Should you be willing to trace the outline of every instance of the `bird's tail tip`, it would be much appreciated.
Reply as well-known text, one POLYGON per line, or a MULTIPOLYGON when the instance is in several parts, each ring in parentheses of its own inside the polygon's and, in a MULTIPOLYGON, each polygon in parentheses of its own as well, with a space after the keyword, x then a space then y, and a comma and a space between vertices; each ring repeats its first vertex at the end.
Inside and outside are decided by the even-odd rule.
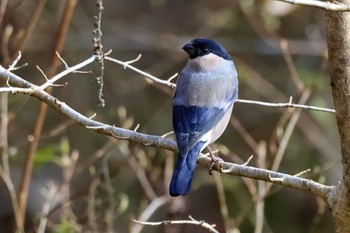
POLYGON ((184 166, 178 169, 178 167, 175 171, 172 178, 169 189, 169 195, 175 197, 181 195, 186 195, 189 191, 191 186, 192 180, 193 171, 190 171, 185 164, 184 166))

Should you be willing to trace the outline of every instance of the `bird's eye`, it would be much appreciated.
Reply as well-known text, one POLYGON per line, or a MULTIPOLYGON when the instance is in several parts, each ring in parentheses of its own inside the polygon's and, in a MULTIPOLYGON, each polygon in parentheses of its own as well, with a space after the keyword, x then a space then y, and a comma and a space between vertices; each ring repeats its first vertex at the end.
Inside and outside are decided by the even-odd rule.
POLYGON ((207 48, 203 48, 203 53, 208 53, 209 51, 209 49, 207 48))

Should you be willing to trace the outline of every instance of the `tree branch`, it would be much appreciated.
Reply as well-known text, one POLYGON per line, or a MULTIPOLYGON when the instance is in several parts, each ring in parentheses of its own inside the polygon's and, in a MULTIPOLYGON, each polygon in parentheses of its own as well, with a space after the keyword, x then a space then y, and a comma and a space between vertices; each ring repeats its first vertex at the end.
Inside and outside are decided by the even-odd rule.
POLYGON ((20 214, 19 207, 17 199, 16 190, 13 184, 11 179, 6 172, 6 170, 5 172, 1 166, 0 167, 0 177, 3 181, 8 191, 10 198, 12 206, 14 213, 15 222, 16 226, 18 232, 23 233, 24 233, 24 229, 23 220, 22 216, 20 214))
MULTIPOLYGON (((170 82, 173 77, 174 79, 174 76, 171 77, 167 80, 166 81, 158 78, 143 71, 138 69, 133 66, 130 65, 130 62, 123 62, 119 60, 106 56, 104 59, 112 62, 124 66, 122 67, 128 68, 134 71, 155 82, 168 86, 172 88, 175 88, 176 86, 175 84, 170 82)), ((176 75, 177 77, 177 74, 176 75)))
POLYGON ((169 225, 182 224, 186 224, 197 225, 207 229, 210 232, 215 233, 219 233, 215 228, 216 225, 215 224, 211 225, 207 223, 204 221, 200 221, 196 220, 190 216, 189 215, 190 220, 169 220, 157 222, 145 222, 137 220, 133 220, 134 222, 139 224, 152 226, 163 225, 169 225))
MULTIPOLYGON (((0 89, 5 91, 10 90, 15 90, 21 93, 28 94, 44 102, 54 109, 86 128, 94 131, 98 133, 114 137, 114 138, 131 141, 145 145, 166 149, 172 151, 177 152, 177 146, 175 141, 159 136, 140 133, 132 130, 117 127, 93 120, 92 117, 87 117, 78 112, 65 103, 60 101, 43 90, 49 85, 45 84, 38 86, 26 81, 20 77, 12 73, 0 66, 0 79, 8 80, 12 83, 21 87, 19 88, 9 87, 0 89), (22 92, 23 88, 27 91, 22 92)), ((285 174, 243 165, 234 164, 234 163, 221 162, 220 166, 216 166, 216 170, 223 173, 251 178, 268 182, 305 191, 308 191, 326 200, 328 194, 334 187, 320 184, 311 180, 285 174)), ((53 77, 49 82, 57 81, 65 75, 76 70, 81 68, 94 61, 94 59, 97 57, 93 56, 88 59, 68 69, 53 77)), ((202 166, 208 168, 210 167, 211 159, 201 154, 197 162, 202 166)))
MULTIPOLYGON (((281 108, 296 108, 308 110, 327 112, 331 113, 335 113, 335 109, 324 108, 312 106, 297 104, 292 103, 292 97, 290 97, 290 99, 288 103, 271 103, 267 102, 250 100, 238 99, 237 98, 236 103, 241 103, 257 105, 270 107, 281 108)), ((124 62, 107 56, 106 55, 105 59, 114 63, 121 65, 125 68, 128 68, 139 74, 143 75, 145 78, 149 79, 154 82, 173 88, 175 88, 176 84, 171 82, 171 80, 175 78, 178 74, 176 74, 172 76, 167 80, 163 80, 158 78, 143 71, 131 65, 130 64, 140 59, 141 55, 140 54, 137 58, 131 61, 124 62)))
MULTIPOLYGON (((24 94, 28 94, 46 103, 51 107, 61 113, 65 115, 72 120, 89 129, 97 132, 103 134, 114 137, 120 139, 128 140, 143 144, 151 145, 169 150, 176 151, 176 144, 174 141, 163 138, 158 136, 139 133, 131 130, 120 128, 102 123, 85 116, 78 112, 73 109, 65 103, 58 100, 54 97, 46 92, 40 87, 26 81, 20 77, 8 71, 0 66, 0 78, 6 79, 9 78, 11 82, 16 84, 22 86, 22 88, 12 88, 15 90, 22 90, 24 86, 25 90, 24 94)), ((2 88, 2 90, 11 90, 12 86, 8 88, 2 88)), ((77 65, 73 67, 77 67, 77 65)))
POLYGON ((94 55, 84 61, 72 67, 66 67, 66 69, 53 77, 46 82, 44 84, 40 86, 41 89, 45 89, 50 86, 52 85, 65 76, 71 73, 75 72, 93 62, 96 60, 96 55, 94 55))
MULTIPOLYGON (((224 174, 228 174, 236 176, 240 176, 268 182, 296 189, 298 190, 310 192, 317 196, 321 197, 323 200, 327 201, 328 195, 334 188, 334 186, 329 186, 318 183, 312 180, 299 177, 282 173, 254 167, 232 163, 224 162, 220 162, 214 166, 214 170, 218 171, 224 174)), ((204 167, 209 168, 212 162, 208 156, 201 154, 197 162, 200 165, 204 167)))
MULTIPOLYGON (((349 215, 350 217, 350 133, 350 101, 349 97, 350 89, 350 70, 349 63, 350 59, 349 55, 350 51, 350 38, 349 34, 350 22, 350 13, 346 12, 326 12, 326 30, 328 51, 329 63, 329 68, 331 79, 331 83, 334 106, 336 110, 336 117, 340 138, 340 142, 342 158, 343 172, 342 179, 333 195, 329 200, 329 204, 336 223, 336 232, 350 232, 349 215)), ((341 3, 346 4, 350 4, 350 0, 340 0, 341 3)))
POLYGON ((258 101, 241 99, 237 99, 236 102, 237 103, 241 103, 257 105, 270 107, 281 108, 295 108, 309 110, 325 112, 331 113, 335 113, 335 109, 317 107, 313 106, 298 104, 296 104, 292 103, 292 97, 291 97, 289 102, 287 103, 273 103, 258 101))
POLYGON ((130 233, 138 233, 142 231, 143 225, 148 225, 146 224, 141 224, 147 221, 154 213, 157 210, 162 206, 168 202, 170 200, 171 200, 169 195, 165 195, 163 196, 157 197, 153 199, 147 207, 148 208, 145 208, 138 219, 133 221, 142 225, 136 225, 132 227, 131 226, 130 233))
POLYGON ((328 11, 350 11, 350 5, 336 2, 325 1, 313 0, 276 0, 279 1, 291 4, 314 7, 328 11))

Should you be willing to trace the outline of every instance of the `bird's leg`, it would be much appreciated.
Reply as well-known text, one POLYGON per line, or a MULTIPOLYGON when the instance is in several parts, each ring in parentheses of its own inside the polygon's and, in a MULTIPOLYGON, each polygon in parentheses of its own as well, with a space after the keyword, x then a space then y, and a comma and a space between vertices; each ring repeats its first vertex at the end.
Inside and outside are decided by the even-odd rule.
POLYGON ((224 161, 220 158, 221 157, 216 156, 209 146, 207 146, 207 148, 209 152, 209 154, 211 158, 211 163, 209 169, 209 174, 211 175, 213 174, 212 170, 213 172, 213 167, 216 163, 224 161))

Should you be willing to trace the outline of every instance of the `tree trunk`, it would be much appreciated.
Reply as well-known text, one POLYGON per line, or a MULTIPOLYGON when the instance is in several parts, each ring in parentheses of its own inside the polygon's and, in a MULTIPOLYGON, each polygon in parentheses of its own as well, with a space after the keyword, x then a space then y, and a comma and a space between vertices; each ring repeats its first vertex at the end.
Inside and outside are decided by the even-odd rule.
MULTIPOLYGON (((340 233, 350 232, 350 12, 334 12, 328 11, 326 14, 326 27, 329 61, 329 67, 331 78, 331 83, 334 105, 336 112, 336 117, 340 138, 343 169, 343 176, 341 181, 329 196, 329 202, 336 224, 336 232, 340 233)), ((339 2, 350 4, 350 0, 340 0, 339 2)))

